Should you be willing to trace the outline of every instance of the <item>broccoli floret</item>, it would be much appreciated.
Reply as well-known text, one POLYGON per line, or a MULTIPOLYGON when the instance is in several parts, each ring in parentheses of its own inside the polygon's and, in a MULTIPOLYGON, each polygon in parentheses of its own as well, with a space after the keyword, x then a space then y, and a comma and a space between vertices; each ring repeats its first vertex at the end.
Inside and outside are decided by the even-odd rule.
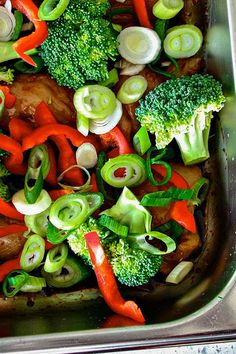
POLYGON ((0 81, 2 81, 8 84, 12 84, 14 80, 14 69, 7 68, 6 66, 0 66, 0 81))
POLYGON ((55 78, 59 85, 66 86, 76 89, 84 85, 86 81, 93 80, 98 81, 107 79, 109 74, 108 63, 108 59, 115 60, 118 54, 116 42, 116 34, 110 22, 101 18, 110 6, 108 0, 92 0, 88 1, 82 0, 71 0, 67 8, 62 16, 58 20, 48 23, 49 34, 47 39, 43 43, 41 47, 42 51, 41 54, 45 64, 48 68, 49 73, 55 78))
POLYGON ((5 199, 3 200, 9 201, 11 196, 8 186, 5 182, 5 177, 9 176, 10 174, 10 172, 6 169, 4 165, 0 163, 0 198, 5 199))
POLYGON ((136 248, 134 248, 126 238, 120 238, 114 237, 111 243, 106 242, 105 248, 109 259, 113 269, 114 274, 120 283, 131 287, 146 284, 158 271, 161 265, 162 261, 162 257, 157 255, 153 255, 143 250, 136 248))
POLYGON ((99 235, 102 242, 106 237, 110 235, 110 231, 104 228, 98 224, 97 220, 92 217, 89 217, 85 222, 80 225, 77 229, 72 232, 67 239, 69 245, 73 252, 82 258, 87 265, 91 265, 91 262, 89 253, 84 236, 87 232, 93 231, 97 231, 99 235))
POLYGON ((166 146, 175 138, 178 144, 184 163, 188 165, 200 162, 205 160, 209 157, 208 142, 211 120, 213 116, 212 111, 220 111, 224 104, 225 100, 222 90, 222 85, 210 75, 196 74, 190 77, 184 76, 180 77, 182 78, 169 80, 159 85, 142 100, 140 100, 140 105, 136 110, 136 116, 141 125, 146 127, 148 131, 155 134, 156 138, 156 146, 160 149, 166 146))

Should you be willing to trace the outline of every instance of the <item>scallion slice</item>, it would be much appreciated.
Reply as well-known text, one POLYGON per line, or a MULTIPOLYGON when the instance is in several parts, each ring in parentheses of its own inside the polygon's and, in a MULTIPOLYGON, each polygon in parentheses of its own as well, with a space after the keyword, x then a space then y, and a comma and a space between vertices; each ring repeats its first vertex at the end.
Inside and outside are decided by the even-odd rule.
POLYGON ((104 86, 100 85, 88 85, 78 89, 75 93, 74 98, 74 105, 77 111, 84 116, 91 119, 103 119, 111 114, 115 110, 116 104, 116 97, 114 93, 108 88, 104 86))
POLYGON ((3 42, 9 42, 13 34, 15 28, 16 22, 15 18, 11 11, 10 11, 3 6, 0 6, 0 29, 1 27, 0 36, 0 41, 3 42))
POLYGON ((84 116, 78 112, 77 111, 76 119, 76 123, 77 129, 82 135, 87 136, 88 136, 89 132, 90 121, 89 118, 88 118, 84 116))
POLYGON ((41 4, 39 8, 39 12, 38 13, 41 20, 49 21, 53 21, 57 19, 63 14, 67 7, 69 3, 69 0, 58 0, 60 1, 54 0, 44 0, 41 4))
POLYGON ((56 228, 51 222, 48 223, 47 234, 47 240, 51 243, 56 245, 61 243, 65 240, 66 240, 69 235, 70 235, 71 231, 70 229, 69 231, 65 230, 56 228))
POLYGON ((192 188, 193 194, 192 199, 192 203, 195 205, 200 205, 205 199, 209 189, 209 180, 204 177, 200 177, 198 181, 196 182, 192 188))
POLYGON ((126 28, 120 32, 117 38, 118 50, 121 56, 131 63, 136 64, 147 64, 153 61, 158 55, 161 49, 161 42, 159 37, 157 33, 153 30, 148 28, 137 26, 132 26, 126 28))
POLYGON ((21 286, 20 291, 25 292, 31 292, 31 293, 43 291, 42 290, 45 286, 46 288, 46 283, 45 279, 41 277, 37 277, 33 276, 30 275, 26 282, 25 282, 23 286, 21 286))
POLYGON ((101 175, 105 182, 114 187, 118 188, 122 188, 125 186, 130 187, 137 186, 144 182, 147 177, 145 167, 145 161, 139 156, 135 154, 124 154, 111 159, 107 161, 104 165, 101 170, 101 175))
POLYGON ((178 242, 184 231, 183 227, 173 220, 170 220, 170 221, 155 228, 154 231, 157 231, 163 233, 168 233, 168 236, 170 231, 170 233, 171 238, 173 238, 176 243, 178 242))
POLYGON ((83 193, 83 195, 87 200, 89 209, 88 212, 88 216, 91 215, 102 205, 104 201, 104 197, 102 193, 98 192, 85 192, 87 193, 83 193))
MULTIPOLYGON (((105 86, 109 88, 113 87, 119 80, 118 70, 115 68, 113 68, 113 69, 109 71, 108 76, 108 78, 106 80, 102 81, 99 82, 99 85, 105 86)), ((121 28, 122 30, 122 27, 121 28)))
POLYGON ((176 244, 174 240, 170 237, 162 233, 155 231, 151 231, 147 233, 140 235, 136 235, 128 236, 130 241, 130 242, 134 243, 135 246, 148 252, 155 255, 163 255, 168 254, 172 252, 176 249, 176 244), (149 237, 154 238, 159 240, 163 243, 165 244, 166 250, 164 251, 150 244, 146 239, 146 237, 149 237))
POLYGON ((151 142, 146 128, 144 126, 140 128, 134 136, 133 139, 133 144, 135 149, 138 153, 140 155, 144 155, 148 150, 151 146, 151 142))
POLYGON ((146 158, 146 169, 148 178, 152 184, 156 186, 160 186, 165 184, 168 183, 172 175, 172 170, 170 165, 166 162, 161 160, 165 155, 166 154, 166 150, 164 149, 160 151, 159 152, 154 158, 151 158, 151 154, 158 149, 155 147, 153 147, 148 150, 146 158), (163 180, 159 181, 157 181, 154 177, 152 170, 152 164, 158 164, 164 166, 166 169, 166 176, 163 180))
POLYGON ((123 225, 113 218, 106 215, 101 215, 99 219, 98 218, 98 223, 104 227, 105 227, 110 230, 116 234, 120 236, 127 236, 129 231, 129 228, 125 225, 123 225))
POLYGON ((49 208, 47 209, 41 213, 32 215, 25 215, 24 220, 26 225, 30 231, 41 236, 42 237, 46 237, 48 224, 49 212, 49 208))
POLYGON ((187 275, 192 269, 193 267, 193 263, 189 261, 182 261, 170 272, 166 279, 167 284, 168 283, 179 284, 187 275))
POLYGON ((42 274, 48 284, 56 288, 66 288, 75 285, 75 284, 84 280, 88 278, 91 274, 91 269, 87 266, 77 257, 73 257, 69 255, 68 256, 62 268, 57 271, 52 273, 47 273, 43 268, 42 270, 42 274))
POLYGON ((97 163, 97 153, 96 149, 93 144, 89 143, 83 143, 77 148, 76 153, 76 161, 78 165, 83 167, 87 169, 95 167, 97 163))
POLYGON ((34 204, 38 198, 42 190, 43 184, 43 178, 42 171, 40 167, 36 169, 29 167, 27 170, 25 177, 24 186, 24 193, 26 201, 30 204, 34 204))
POLYGON ((170 19, 174 17, 181 11, 184 6, 184 1, 182 0, 158 0, 154 5, 152 11, 154 15, 155 16, 160 19, 170 19))
POLYGON ((29 277, 28 273, 23 270, 14 270, 10 272, 5 278, 2 285, 3 292, 6 297, 12 297, 16 295, 20 290, 22 286, 26 283, 29 277), (20 277, 20 278, 16 278, 18 277, 20 277))
POLYGON ((28 203, 25 197, 24 190, 22 189, 15 193, 12 198, 12 202, 17 210, 21 213, 25 215, 31 215, 38 214, 48 209, 51 203, 52 202, 50 197, 46 190, 42 189, 35 203, 31 204, 28 203))
POLYGON ((23 249, 20 260, 20 264, 22 269, 28 272, 30 272, 34 269, 38 267, 42 261, 44 257, 45 249, 45 242, 43 238, 40 236, 35 234, 30 236, 29 237, 26 242, 23 249))
POLYGON ((181 200, 189 200, 192 198, 193 194, 193 190, 189 189, 183 189, 172 187, 171 187, 166 191, 160 191, 149 193, 144 196, 141 201, 141 205, 146 206, 163 207, 169 205, 171 202, 181 200))
POLYGON ((66 261, 68 254, 68 247, 67 245, 62 243, 62 244, 59 245, 49 250, 47 254, 44 266, 44 270, 49 273, 52 273, 57 271, 61 269, 64 265, 66 261))
POLYGON ((128 78, 122 85, 119 91, 118 92, 117 97, 121 103, 126 104, 130 104, 138 101, 143 95, 147 88, 148 84, 146 79, 141 75, 136 75, 128 78))
POLYGON ((198 52, 202 45, 203 40, 203 36, 201 31, 198 27, 188 24, 177 26, 171 28, 167 31, 167 35, 165 39, 163 44, 165 53, 170 56, 174 58, 186 58, 190 57, 194 55, 198 52))

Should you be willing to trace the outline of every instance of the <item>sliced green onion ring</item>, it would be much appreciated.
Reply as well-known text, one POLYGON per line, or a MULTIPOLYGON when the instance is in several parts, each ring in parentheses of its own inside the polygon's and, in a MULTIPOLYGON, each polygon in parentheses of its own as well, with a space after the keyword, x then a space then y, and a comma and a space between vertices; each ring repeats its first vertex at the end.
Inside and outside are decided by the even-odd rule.
POLYGON ((25 292, 29 292, 31 293, 38 292, 42 291, 43 288, 47 286, 46 281, 45 279, 41 277, 37 277, 33 276, 30 275, 26 282, 21 286, 20 291, 25 292))
POLYGON ((117 97, 121 103, 125 104, 129 104, 137 102, 143 95, 147 88, 148 84, 147 80, 141 75, 136 75, 129 77, 122 85, 118 92, 117 97))
POLYGON ((13 270, 7 275, 3 282, 2 286, 3 292, 6 297, 12 297, 16 295, 20 290, 22 286, 26 283, 29 277, 28 273, 23 270, 13 270), (21 278, 16 278, 19 277, 21 278))
POLYGON ((113 218, 106 215, 101 215, 99 219, 98 218, 98 223, 104 227, 105 227, 113 232, 117 235, 126 237, 127 235, 128 237, 129 229, 126 225, 123 225, 113 218))
POLYGON ((155 147, 153 147, 148 150, 146 158, 146 169, 148 178, 153 185, 157 186, 161 186, 169 182, 170 179, 172 175, 172 171, 171 167, 167 162, 160 160, 161 158, 165 156, 166 152, 166 150, 164 149, 160 151, 159 151, 158 155, 153 158, 151 158, 152 151, 153 152, 157 150, 157 148, 155 147), (154 177, 151 166, 153 165, 151 164, 158 164, 164 166, 166 169, 166 176, 163 180, 159 181, 156 181, 156 179, 154 177))
POLYGON ((137 247, 155 255, 163 255, 168 254, 172 252, 176 249, 176 244, 174 240, 170 237, 162 233, 155 231, 151 231, 145 234, 139 235, 128 236, 130 241, 134 243, 137 247), (166 248, 165 252, 147 242, 146 237, 148 236, 157 239, 161 241, 165 244, 166 248))
POLYGON ((113 87, 119 80, 118 70, 115 68, 113 68, 113 69, 109 71, 108 76, 108 78, 106 80, 102 81, 99 82, 99 85, 105 86, 109 88, 113 87))
POLYGON ((61 173, 58 177, 58 185, 65 189, 71 189, 83 192, 90 190, 91 186, 91 177, 89 171, 85 168, 79 165, 72 165, 61 173), (63 178, 66 173, 75 168, 79 168, 83 170, 87 175, 87 181, 81 186, 73 186, 62 183, 63 178))
POLYGON ((0 6, 0 29, 1 27, 0 36, 0 41, 3 42, 9 42, 12 36, 16 25, 16 21, 14 16, 11 11, 10 11, 3 6, 0 6))
POLYGON ((52 201, 47 191, 43 189, 42 189, 40 194, 35 203, 31 204, 28 203, 25 197, 24 190, 22 189, 15 193, 12 198, 12 202, 16 209, 21 213, 25 215, 31 215, 38 214, 48 209, 51 204, 52 201))
POLYGON ((47 254, 44 266, 44 270, 49 273, 52 273, 57 271, 61 269, 64 265, 66 261, 68 254, 68 247, 67 245, 62 243, 62 244, 59 245, 49 250, 47 254))
POLYGON ((43 186, 43 178, 42 171, 41 167, 40 167, 36 169, 32 169, 30 166, 27 170, 25 177, 24 184, 24 193, 26 201, 30 204, 34 204, 38 198, 42 190, 43 186))
POLYGON ((115 109, 116 105, 116 97, 114 93, 108 88, 104 86, 100 85, 87 85, 80 88, 75 92, 74 99, 74 105, 77 111, 84 116, 91 119, 103 119, 110 115, 115 109))
POLYGON ((133 144, 135 149, 139 155, 144 155, 148 150, 151 146, 151 142, 147 131, 146 127, 143 126, 137 131, 133 138, 133 144))
POLYGON ((75 284, 84 280, 88 278, 91 274, 91 269, 84 264, 78 257, 73 257, 69 255, 68 256, 66 260, 66 261, 61 269, 57 271, 52 273, 47 273, 43 268, 42 270, 42 274, 48 284, 56 288, 66 288, 75 285, 75 284))
POLYGON ((68 5, 70 0, 58 0, 60 1, 54 0, 44 0, 40 6, 39 9, 39 18, 42 20, 49 21, 53 21, 57 19, 63 14, 66 9, 68 5))
POLYGON ((69 230, 73 229, 79 226, 83 222, 84 222, 89 212, 89 205, 87 199, 83 194, 79 193, 75 193, 66 195, 59 198, 53 203, 50 209, 49 218, 50 222, 58 229, 69 230))
POLYGON ((77 129, 82 135, 87 136, 88 136, 89 132, 90 123, 90 119, 84 116, 78 112, 77 111, 76 118, 76 125, 77 129))
POLYGON ((182 261, 170 272, 165 281, 168 283, 179 284, 187 275, 192 269, 193 267, 193 263, 190 261, 182 261))
POLYGON ((198 181, 196 182, 192 188, 193 194, 192 199, 192 203, 195 205, 201 205, 202 203, 205 199, 209 189, 209 180, 204 177, 200 177, 198 181))
POLYGON ((24 221, 26 225, 29 229, 32 232, 41 236, 42 237, 46 237, 48 224, 49 212, 49 208, 47 209, 41 213, 32 215, 25 215, 24 220, 24 221))
POLYGON ((76 153, 76 161, 78 165, 83 167, 87 169, 95 167, 97 163, 97 153, 96 149, 93 144, 89 143, 83 143, 77 148, 76 153))
POLYGON ((118 188, 122 188, 125 186, 130 187, 137 186, 144 182, 147 177, 145 167, 145 163, 144 159, 139 156, 135 154, 125 154, 118 156, 107 161, 104 165, 101 170, 101 175, 105 182, 114 187, 118 188))
POLYGON ((28 161, 28 166, 34 169, 36 169, 39 167, 41 167, 42 171, 43 178, 44 178, 48 175, 50 168, 50 163, 47 146, 45 144, 41 144, 39 145, 38 145, 31 150, 28 161))
POLYGON ((28 272, 30 272, 34 269, 38 267, 41 263, 44 257, 45 251, 45 243, 44 239, 40 236, 36 234, 29 236, 23 248, 20 260, 20 264, 22 269, 28 272))
POLYGON ((183 227, 173 220, 170 220, 170 221, 155 228, 154 231, 157 231, 163 233, 167 233, 169 230, 171 234, 171 238, 173 238, 176 243, 178 242, 184 231, 183 227))
POLYGON ((174 17, 181 11, 184 6, 184 1, 182 0, 158 0, 154 5, 152 11, 155 17, 159 18, 160 19, 170 19, 174 17))
POLYGON ((189 189, 186 189, 171 187, 166 191, 160 191, 149 193, 145 195, 144 196, 141 201, 141 205, 145 206, 149 206, 160 207, 169 205, 171 202, 181 200, 191 200, 193 195, 193 190, 189 189))
POLYGON ((170 56, 174 58, 186 58, 190 57, 194 55, 198 52, 202 45, 203 40, 203 36, 201 31, 198 27, 188 24, 177 26, 171 28, 167 31, 167 35, 165 39, 163 44, 165 53, 170 56))

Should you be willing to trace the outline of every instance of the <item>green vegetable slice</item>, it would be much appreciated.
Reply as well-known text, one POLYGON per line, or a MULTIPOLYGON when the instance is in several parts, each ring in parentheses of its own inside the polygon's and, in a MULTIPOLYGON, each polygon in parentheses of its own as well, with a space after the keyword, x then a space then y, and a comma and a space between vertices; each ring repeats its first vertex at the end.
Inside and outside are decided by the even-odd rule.
POLYGON ((149 193, 144 196, 141 201, 141 205, 146 206, 163 207, 169 205, 171 202, 181 200, 190 200, 193 196, 194 192, 190 189, 184 189, 172 187, 171 187, 166 191, 159 191, 151 193, 149 193))
POLYGON ((26 215, 24 218, 25 223, 28 228, 34 233, 39 235, 42 237, 46 237, 48 224, 49 212, 49 208, 44 211, 40 213, 32 215, 26 215))
POLYGON ((6 42, 10 41, 11 38, 15 28, 16 22, 15 18, 12 12, 7 9, 6 7, 2 6, 0 6, 0 19, 1 27, 0 38, 0 42, 6 42))
POLYGON ((144 182, 147 177, 145 167, 145 163, 144 159, 139 156, 135 154, 124 154, 111 159, 107 161, 104 165, 101 170, 101 175, 105 182, 114 187, 118 188, 122 188, 125 186, 130 187, 137 186, 144 182))
POLYGON ((27 281, 29 277, 28 273, 23 270, 13 270, 7 275, 3 282, 2 288, 3 290, 4 295, 7 297, 12 297, 16 295, 21 289, 21 288, 27 281), (21 278, 16 278, 19 277, 21 278))
POLYGON ((76 126, 78 131, 85 136, 88 136, 89 132, 89 128, 90 124, 89 119, 78 112, 77 111, 76 118, 76 126))
POLYGON ((117 97, 120 102, 124 104, 130 104, 138 101, 143 95, 147 88, 148 84, 146 79, 141 75, 134 75, 127 79, 122 85, 119 91, 118 92, 117 97))
POLYGON ((83 263, 78 257, 73 257, 69 255, 68 256, 66 260, 66 261, 61 269, 57 271, 52 273, 47 273, 43 268, 42 270, 42 274, 48 284, 56 288, 66 288, 71 286, 88 278, 91 274, 91 269, 85 265, 83 263))
POLYGON ((144 155, 148 150, 151 146, 151 142, 146 127, 143 126, 137 131, 133 138, 133 144, 135 149, 138 153, 140 155, 144 155))
POLYGON ((173 238, 175 242, 179 242, 178 241, 182 235, 184 231, 183 227, 173 220, 170 220, 170 221, 155 228, 154 231, 157 231, 162 233, 166 233, 170 232, 171 237, 173 238))
POLYGON ((21 286, 20 291, 25 292, 39 292, 43 289, 42 288, 46 287, 46 283, 45 279, 41 277, 29 276, 26 282, 21 286))
POLYGON ((15 10, 17 11, 14 11, 15 22, 15 26, 11 39, 11 41, 14 41, 18 39, 19 38, 23 23, 23 15, 19 10, 15 10))
POLYGON ((19 212, 25 215, 31 215, 38 214, 42 212, 48 208, 52 202, 50 197, 46 190, 42 189, 36 201, 32 204, 28 203, 25 197, 24 190, 22 189, 15 193, 12 198, 12 202, 16 208, 19 212))
POLYGON ((23 249, 20 260, 20 265, 22 269, 28 272, 30 272, 39 266, 42 261, 44 257, 45 251, 45 243, 44 239, 40 236, 36 234, 34 234, 29 237, 26 242, 23 249))
POLYGON ((105 80, 99 82, 99 85, 105 86, 109 88, 113 87, 119 80, 118 70, 115 68, 113 68, 113 69, 109 71, 108 76, 109 77, 105 80))
POLYGON ((104 86, 100 85, 88 85, 78 89, 75 93, 74 98, 74 105, 77 111, 84 116, 91 119, 103 119, 111 114, 115 110, 116 106, 116 97, 114 93, 108 88, 104 86))
POLYGON ((28 64, 24 61, 22 60, 18 60, 18 61, 14 63, 14 68, 18 71, 22 73, 30 74, 34 74, 40 72, 44 67, 44 62, 42 58, 40 56, 36 55, 32 55, 31 57, 33 60, 37 65, 38 66, 34 67, 33 66, 28 64))
POLYGON ((49 250, 47 254, 44 266, 44 270, 49 273, 52 273, 57 271, 61 269, 65 263, 68 255, 68 247, 67 245, 62 243, 62 244, 59 245, 49 250))
POLYGON ((153 147, 148 150, 146 158, 146 169, 148 178, 152 184, 156 186, 160 186, 164 185, 169 182, 170 179, 172 175, 172 170, 170 165, 166 162, 161 160, 166 154, 166 149, 164 149, 160 150, 158 154, 153 158, 151 158, 151 154, 155 151, 157 151, 157 147, 153 147), (163 180, 159 181, 156 181, 156 179, 154 177, 151 166, 153 165, 151 164, 158 164, 164 166, 166 169, 166 176, 163 180))
POLYGON ((127 236, 129 231, 129 229, 127 226, 123 225, 114 219, 106 215, 101 215, 99 219, 98 218, 98 223, 103 226, 112 231, 116 234, 120 236, 127 236))
POLYGON ((139 235, 129 236, 129 240, 134 243, 137 247, 146 251, 154 255, 163 255, 168 254, 172 252, 176 249, 176 244, 174 240, 170 237, 162 233, 155 231, 151 231, 147 234, 139 235), (164 251, 150 244, 146 239, 147 236, 156 239, 160 240, 161 242, 165 244, 166 250, 164 251))
POLYGON ((88 212, 88 216, 92 214, 102 205, 104 201, 104 197, 102 193, 98 192, 86 192, 88 193, 83 193, 83 195, 87 200, 89 209, 88 212))
POLYGON ((154 15, 155 16, 160 19, 170 19, 174 17, 181 11, 184 6, 184 1, 182 0, 158 0, 153 7, 152 11, 154 15))
POLYGON ((0 92, 0 118, 1 120, 4 111, 5 101, 5 96, 3 92, 2 91, 1 89, 0 92))
POLYGON ((39 9, 39 13, 38 13, 41 20, 49 21, 53 21, 57 19, 63 14, 66 9, 68 5, 70 0, 44 0, 40 6, 39 9))
POLYGON ((81 194, 77 193, 66 195, 59 198, 52 204, 49 215, 49 219, 52 224, 59 229, 70 230, 78 226, 85 220, 88 215, 89 210, 89 206, 86 197, 81 194))
POLYGON ((173 27, 167 31, 167 35, 165 39, 163 44, 165 53, 170 56, 174 58, 186 58, 190 57, 194 55, 198 52, 202 45, 203 40, 203 36, 201 31, 198 27, 188 24, 173 27))
POLYGON ((200 177, 198 181, 196 182, 192 188, 193 194, 192 199, 192 203, 195 205, 200 205, 205 199, 209 189, 209 180, 204 177, 200 177))
POLYGON ((68 231, 56 228, 51 222, 48 223, 47 234, 47 238, 50 243, 55 244, 59 244, 65 240, 70 234, 72 230, 68 231))

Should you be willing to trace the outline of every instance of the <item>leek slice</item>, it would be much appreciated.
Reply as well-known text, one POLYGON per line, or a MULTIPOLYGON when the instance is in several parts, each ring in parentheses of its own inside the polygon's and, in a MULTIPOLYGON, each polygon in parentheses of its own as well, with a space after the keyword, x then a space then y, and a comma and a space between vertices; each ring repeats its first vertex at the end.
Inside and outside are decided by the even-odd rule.
POLYGON ((47 240, 51 243, 56 245, 61 243, 65 240, 66 240, 69 235, 71 234, 71 230, 68 231, 56 228, 51 222, 48 223, 47 234, 47 240))
POLYGON ((170 19, 174 17, 181 11, 184 6, 184 1, 182 0, 158 0, 153 7, 152 11, 154 15, 155 16, 160 19, 170 19))
POLYGON ((74 98, 74 105, 77 111, 84 116, 91 119, 103 119, 109 115, 113 112, 116 106, 116 98, 114 93, 108 88, 104 86, 100 85, 88 85, 78 89, 75 93, 74 98))
POLYGON ((76 161, 78 165, 83 167, 87 169, 95 167, 97 163, 97 152, 93 144, 89 143, 84 143, 78 147, 76 151, 76 161))
POLYGON ((139 155, 143 155, 148 151, 151 146, 151 142, 146 128, 145 126, 142 126, 136 133, 133 138, 133 144, 136 151, 137 151, 139 155))
POLYGON ((168 254, 172 252, 176 249, 176 244, 174 240, 170 237, 162 233, 155 231, 151 231, 147 234, 139 235, 129 236, 129 240, 134 243, 137 247, 146 251, 154 255, 163 255, 168 254), (159 248, 150 244, 146 239, 147 236, 153 238, 157 239, 164 243, 166 247, 165 251, 160 250, 159 248))
POLYGON ((47 273, 43 268, 42 270, 42 274, 48 284, 56 288, 66 288, 71 286, 88 278, 91 274, 91 269, 84 264, 82 262, 78 257, 73 257, 69 255, 68 256, 66 260, 66 261, 61 269, 57 271, 52 273, 47 273))
POLYGON ((153 61, 158 55, 161 49, 161 41, 157 33, 153 30, 148 28, 137 26, 132 26, 127 28, 126 28, 120 32, 117 38, 117 42, 118 50, 121 56, 125 59, 131 63, 136 64, 147 64, 153 61))
POLYGON ((47 254, 44 266, 44 270, 49 273, 52 273, 57 271, 61 269, 64 265, 66 261, 68 254, 68 246, 65 244, 61 244, 49 250, 47 254))
POLYGON ((201 205, 202 203, 205 199, 209 189, 209 180, 204 177, 200 177, 198 181, 196 182, 192 188, 193 194, 192 199, 192 203, 195 205, 201 205))
POLYGON ((5 278, 2 285, 3 292, 6 297, 12 297, 16 295, 20 290, 22 286, 26 283, 29 277, 28 273, 27 273, 23 270, 14 270, 10 272, 5 278), (19 277, 17 281, 15 280, 18 276, 19 277))
POLYGON ((112 208, 106 210, 100 213, 100 215, 107 215, 117 220, 120 224, 125 225, 129 228, 129 234, 141 234, 145 232, 149 232, 151 228, 152 217, 148 210, 140 204, 140 203, 136 196, 125 186, 116 204, 112 206, 112 208))
POLYGON ((126 104, 130 104, 138 101, 143 95, 147 88, 148 84, 146 79, 141 75, 134 75, 136 76, 132 76, 125 81, 118 92, 117 97, 121 103, 126 104))
POLYGON ((31 204, 28 203, 25 197, 24 190, 22 189, 15 193, 12 198, 12 202, 16 209, 21 213, 25 215, 31 215, 38 214, 48 209, 52 201, 49 195, 46 190, 42 189, 41 193, 40 194, 35 203, 31 204))
POLYGON ((194 191, 190 189, 185 189, 179 188, 171 187, 166 191, 160 191, 149 193, 144 196, 141 201, 141 205, 145 206, 149 206, 160 207, 168 206, 171 202, 181 200, 189 200, 193 197, 194 191))
POLYGON ((181 282, 193 268, 193 263, 189 261, 182 261, 170 272, 166 279, 166 282, 169 283, 177 284, 181 282))
POLYGON ((46 288, 46 283, 45 279, 41 277, 29 276, 29 277, 26 282, 25 282, 23 286, 21 286, 20 291, 25 292, 40 292, 45 286, 46 288))
POLYGON ((16 25, 16 21, 14 15, 7 9, 3 6, 0 6, 0 41, 3 42, 8 42, 11 38, 13 34, 16 25))
POLYGON ((105 227, 113 232, 117 235, 122 236, 127 236, 129 231, 129 229, 127 226, 123 225, 114 219, 106 215, 101 215, 99 219, 98 218, 98 223, 104 227, 105 227))
POLYGON ((34 269, 38 267, 42 261, 44 257, 45 249, 45 243, 44 239, 40 236, 36 234, 34 234, 29 237, 26 242, 23 249, 20 260, 20 265, 22 269, 28 272, 30 272, 34 269))
POLYGON ((40 235, 42 237, 46 237, 48 224, 49 212, 49 208, 47 209, 41 213, 36 214, 32 215, 25 215, 24 220, 25 223, 29 230, 36 234, 40 235))
POLYGON ((165 53, 170 56, 174 58, 186 58, 190 57, 194 55, 198 52, 202 45, 203 40, 203 36, 201 31, 198 27, 188 24, 176 26, 169 29, 163 43, 165 53))
POLYGON ((111 159, 107 161, 104 165, 101 170, 101 175, 105 182, 114 187, 118 188, 122 188, 125 186, 130 187, 137 186, 144 182, 147 177, 145 167, 145 163, 144 159, 139 156, 135 154, 124 154, 111 159))
POLYGON ((78 112, 77 111, 76 120, 76 125, 77 129, 82 135, 87 136, 88 136, 89 132, 89 127, 90 123, 89 118, 86 117, 82 115, 78 112))

